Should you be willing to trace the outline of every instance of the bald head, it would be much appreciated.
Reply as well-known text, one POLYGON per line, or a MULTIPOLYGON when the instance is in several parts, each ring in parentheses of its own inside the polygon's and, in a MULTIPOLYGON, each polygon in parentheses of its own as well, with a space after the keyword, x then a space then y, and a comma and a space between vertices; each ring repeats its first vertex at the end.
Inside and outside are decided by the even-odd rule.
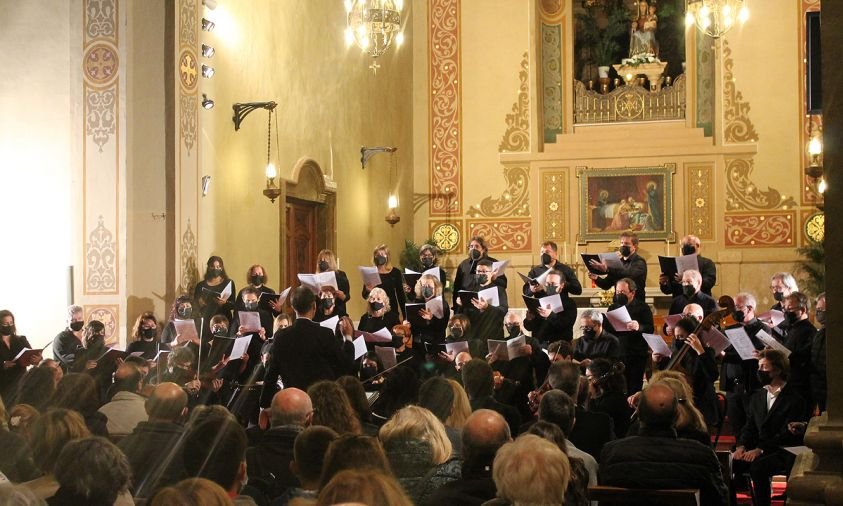
POLYGON ((136 365, 129 363, 124 363, 119 366, 114 374, 114 386, 112 392, 114 393, 124 391, 136 393, 141 390, 143 376, 139 369, 136 365))
POLYGON ((150 396, 145 402, 145 408, 150 421, 174 422, 181 417, 187 405, 187 396, 184 390, 176 384, 171 382, 165 382, 156 386, 150 396))
POLYGON ((498 449, 504 444, 512 440, 509 425, 500 413, 487 409, 480 409, 473 412, 467 419, 462 431, 462 450, 464 462, 471 462, 481 465, 491 464, 498 449))
POLYGON ((642 425, 649 428, 666 429, 672 427, 677 413, 677 400, 672 390, 667 385, 656 383, 645 389, 642 393, 639 406, 640 420, 642 425))
POLYGON ((703 309, 699 304, 692 303, 687 305, 683 309, 683 314, 689 315, 693 315, 699 322, 704 318, 704 314, 703 309))
POLYGON ((307 393, 299 389, 293 388, 287 388, 276 393, 272 400, 270 411, 271 426, 276 427, 286 425, 304 426, 308 425, 308 419, 313 411, 311 399, 307 393))
POLYGON ((461 370, 462 366, 466 363, 472 360, 472 356, 467 352, 461 352, 456 355, 455 362, 455 367, 458 371, 461 370))

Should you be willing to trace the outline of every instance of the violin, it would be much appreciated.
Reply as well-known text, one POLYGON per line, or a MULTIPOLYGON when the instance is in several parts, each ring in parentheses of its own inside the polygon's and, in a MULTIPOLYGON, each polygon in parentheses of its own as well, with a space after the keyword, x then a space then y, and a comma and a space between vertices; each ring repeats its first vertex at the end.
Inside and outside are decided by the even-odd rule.
MULTIPOLYGON (((548 391, 550 391, 552 388, 549 382, 549 373, 543 383, 536 389, 528 393, 527 397, 528 397, 527 403, 528 407, 533 414, 537 415, 542 395, 548 391)), ((559 349, 557 349, 550 358, 551 365, 554 363, 559 354, 559 349)))
MULTIPOLYGON (((735 303, 732 297, 723 294, 718 300, 718 305, 721 309, 714 311, 707 316, 698 324, 693 333, 696 334, 703 330, 708 330, 715 325, 719 325, 722 320, 735 311, 735 303)), ((689 342, 686 340, 682 348, 672 356, 666 370, 679 370, 684 373, 686 372, 682 368, 682 362, 692 348, 689 342)))

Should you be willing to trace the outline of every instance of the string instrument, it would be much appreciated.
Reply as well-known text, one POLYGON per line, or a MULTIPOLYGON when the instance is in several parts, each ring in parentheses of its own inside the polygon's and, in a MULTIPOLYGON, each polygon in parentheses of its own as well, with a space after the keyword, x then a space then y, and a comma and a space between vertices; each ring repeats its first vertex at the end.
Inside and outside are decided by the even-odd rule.
POLYGON ((603 386, 606 380, 611 377, 616 375, 620 375, 624 374, 625 370, 625 364, 622 362, 616 362, 611 366, 610 370, 598 377, 591 379, 592 384, 597 388, 603 389, 603 386))
MULTIPOLYGON (((543 383, 535 390, 528 393, 527 398, 528 398, 527 403, 529 409, 534 415, 538 413, 538 411, 542 395, 552 389, 552 388, 549 382, 549 373, 543 383)), ((559 354, 559 347, 550 358, 551 365, 554 363, 559 354)))
MULTIPOLYGON (((714 311, 705 317, 697 326, 692 333, 696 335, 703 330, 709 330, 712 326, 720 324, 720 321, 735 311, 735 303, 732 297, 723 294, 718 300, 718 305, 721 309, 714 311)), ((683 370, 682 363, 685 357, 692 348, 687 339, 686 339, 681 349, 673 355, 666 369, 669 370, 677 370, 687 375, 687 371, 683 370)))

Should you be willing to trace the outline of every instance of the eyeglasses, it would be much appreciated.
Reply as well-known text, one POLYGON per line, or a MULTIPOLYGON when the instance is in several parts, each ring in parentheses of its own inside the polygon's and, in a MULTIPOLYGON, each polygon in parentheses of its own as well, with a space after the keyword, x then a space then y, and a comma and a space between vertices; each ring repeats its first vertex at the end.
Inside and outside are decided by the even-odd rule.
POLYGON ((477 270, 476 273, 479 274, 488 274, 492 272, 491 270, 477 270))

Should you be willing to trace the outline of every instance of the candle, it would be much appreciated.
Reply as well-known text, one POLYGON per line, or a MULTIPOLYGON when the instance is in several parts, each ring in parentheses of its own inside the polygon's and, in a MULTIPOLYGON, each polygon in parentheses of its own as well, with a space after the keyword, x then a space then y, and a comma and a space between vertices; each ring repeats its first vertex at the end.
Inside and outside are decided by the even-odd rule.
POLYGON ((563 242, 563 263, 571 264, 567 254, 567 241, 563 242))

